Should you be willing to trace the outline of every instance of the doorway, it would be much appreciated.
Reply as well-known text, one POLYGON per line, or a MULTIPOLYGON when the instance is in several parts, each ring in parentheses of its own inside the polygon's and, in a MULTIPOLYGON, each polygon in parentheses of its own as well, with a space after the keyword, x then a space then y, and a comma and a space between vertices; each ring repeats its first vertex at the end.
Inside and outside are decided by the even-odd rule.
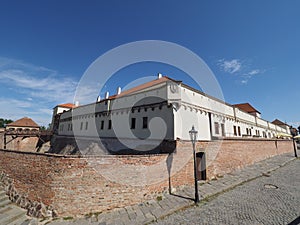
POLYGON ((196 152, 196 157, 197 173, 197 178, 198 182, 200 180, 206 180, 206 161, 205 152, 198 152, 197 154, 196 152))

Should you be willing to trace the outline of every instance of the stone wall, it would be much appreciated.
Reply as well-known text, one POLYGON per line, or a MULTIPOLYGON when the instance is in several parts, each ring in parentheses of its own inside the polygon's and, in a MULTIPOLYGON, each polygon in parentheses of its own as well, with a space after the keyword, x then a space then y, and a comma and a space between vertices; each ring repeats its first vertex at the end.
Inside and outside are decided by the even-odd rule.
MULTIPOLYGON (((9 149, 21 151, 28 151, 26 152, 32 151, 36 151, 38 144, 39 138, 37 137, 17 137, 9 135, 7 135, 6 138, 6 148, 9 149)), ((4 147, 4 132, 0 133, 0 149, 3 149, 4 147)))
MULTIPOLYGON (((34 203, 38 202, 54 215, 65 216, 83 215, 93 212, 99 212, 138 203, 153 198, 159 193, 174 187, 193 184, 193 169, 192 150, 190 142, 178 141, 175 153, 171 154, 147 155, 134 155, 128 156, 124 155, 80 156, 67 156, 13 151, 7 150, 0 150, 0 171, 10 179, 10 184, 14 189, 15 194, 22 196, 34 203)), ((287 152, 293 153, 292 141, 282 140, 262 140, 231 139, 209 142, 198 142, 196 151, 205 151, 207 162, 207 174, 209 178, 229 172, 269 157, 287 152)), ((42 210, 38 206, 34 211, 42 210)), ((42 213, 34 212, 38 215, 43 215, 42 213)))

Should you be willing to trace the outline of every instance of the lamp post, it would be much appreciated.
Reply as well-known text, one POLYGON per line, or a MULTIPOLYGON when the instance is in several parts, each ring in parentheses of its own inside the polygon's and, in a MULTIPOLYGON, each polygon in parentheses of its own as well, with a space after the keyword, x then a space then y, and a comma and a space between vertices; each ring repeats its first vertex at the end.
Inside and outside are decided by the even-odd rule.
POLYGON ((195 203, 199 203, 198 185, 197 178, 197 171, 196 158, 195 145, 197 137, 198 130, 197 132, 194 127, 193 125, 192 128, 189 132, 191 140, 193 146, 193 150, 194 166, 194 174, 195 190, 195 203))
POLYGON ((295 142, 295 138, 293 136, 293 144, 294 150, 294 154, 296 158, 298 157, 297 154, 297 147, 295 142))

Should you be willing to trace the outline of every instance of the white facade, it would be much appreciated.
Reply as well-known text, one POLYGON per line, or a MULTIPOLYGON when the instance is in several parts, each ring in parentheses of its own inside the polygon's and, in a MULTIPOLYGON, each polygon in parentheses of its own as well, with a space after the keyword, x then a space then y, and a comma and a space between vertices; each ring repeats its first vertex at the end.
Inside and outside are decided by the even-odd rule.
POLYGON ((193 125, 198 132, 198 140, 211 140, 215 138, 230 137, 242 137, 247 138, 252 137, 271 138, 275 137, 277 133, 288 133, 288 130, 262 119, 256 115, 252 115, 217 99, 208 96, 201 92, 179 82, 173 80, 166 77, 162 77, 155 81, 150 82, 129 90, 112 97, 90 104, 77 107, 62 113, 59 122, 58 135, 86 137, 116 138, 151 140, 177 140, 175 139, 190 140, 189 131, 193 125))

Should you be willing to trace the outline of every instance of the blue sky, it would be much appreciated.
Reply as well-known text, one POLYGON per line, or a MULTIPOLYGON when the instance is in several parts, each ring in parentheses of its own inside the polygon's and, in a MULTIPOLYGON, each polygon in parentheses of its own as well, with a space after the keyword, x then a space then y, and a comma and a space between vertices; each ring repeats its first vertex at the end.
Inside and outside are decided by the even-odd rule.
MULTIPOLYGON (((0 117, 16 119, 25 116, 31 117, 41 125, 47 125, 51 120, 52 109, 56 104, 73 101, 74 92, 81 77, 92 62, 107 51, 125 43, 142 40, 160 40, 177 43, 193 51, 205 61, 217 78, 224 94, 225 101, 231 104, 249 102, 261 112, 264 119, 271 120, 277 118, 297 126, 300 125, 300 107, 298 103, 300 95, 299 81, 300 61, 300 2, 296 0, 280 1, 273 0, 223 1, 132 1, 1 1, 0 13, 0 117)), ((114 91, 119 85, 123 87, 132 81, 144 76, 156 75, 158 72, 183 81, 188 84, 194 85, 187 75, 175 68, 157 63, 142 63, 125 68, 114 75, 104 88, 114 91)))

